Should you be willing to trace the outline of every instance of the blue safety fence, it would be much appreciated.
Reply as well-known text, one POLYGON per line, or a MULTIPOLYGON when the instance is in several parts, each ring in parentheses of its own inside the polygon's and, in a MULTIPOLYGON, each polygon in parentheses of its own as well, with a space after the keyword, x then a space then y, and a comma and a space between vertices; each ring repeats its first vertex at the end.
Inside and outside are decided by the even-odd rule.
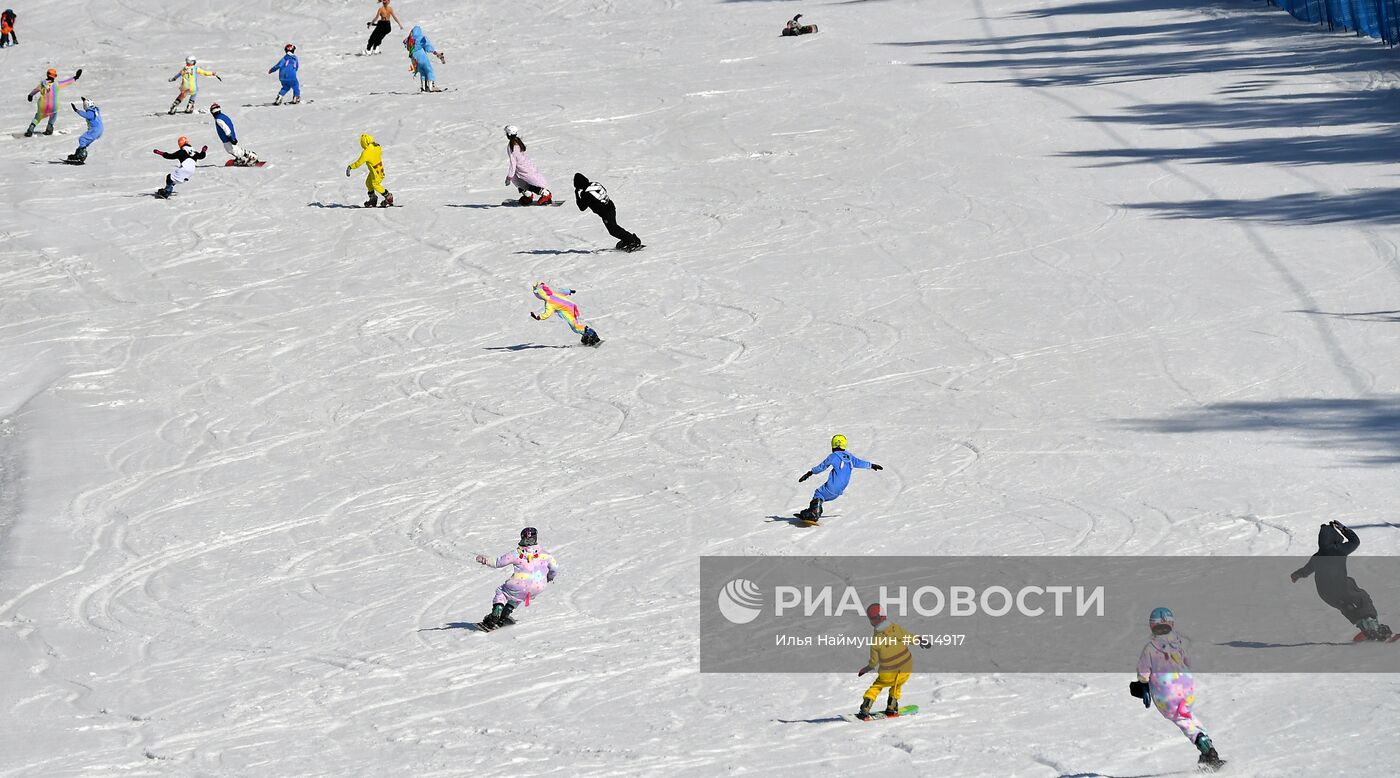
POLYGON ((1400 0, 1265 0, 1271 5, 1279 7, 1301 20, 1326 25, 1329 30, 1342 29, 1377 38, 1390 45, 1400 44, 1400 0))

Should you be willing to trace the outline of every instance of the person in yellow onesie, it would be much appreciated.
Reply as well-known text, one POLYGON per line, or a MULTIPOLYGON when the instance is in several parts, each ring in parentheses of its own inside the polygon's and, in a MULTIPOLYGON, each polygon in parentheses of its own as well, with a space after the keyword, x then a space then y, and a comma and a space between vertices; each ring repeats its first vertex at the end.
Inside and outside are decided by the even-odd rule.
POLYGON ((882 689, 888 689, 887 705, 884 714, 888 717, 898 716, 903 685, 909 680, 913 670, 913 661, 910 649, 916 645, 926 648, 930 646, 888 619, 880 605, 872 604, 867 609, 867 615, 874 630, 868 663, 858 671, 858 677, 878 669, 877 678, 864 694, 857 718, 871 719, 871 709, 882 689))
POLYGON ((350 176, 353 170, 366 165, 367 173, 365 181, 369 199, 364 203, 364 207, 377 207, 379 193, 385 197, 381 207, 390 207, 394 205, 394 197, 383 185, 385 173, 382 161, 382 148, 371 135, 366 133, 360 136, 361 154, 357 160, 346 168, 346 177, 350 176))
POLYGON ((207 70, 198 66, 195 56, 188 56, 185 62, 185 66, 171 78, 170 82, 180 81, 180 92, 168 111, 169 114, 174 114, 182 101, 189 100, 186 104, 185 113, 194 113, 198 91, 198 76, 212 76, 221 81, 221 77, 214 71, 207 70))

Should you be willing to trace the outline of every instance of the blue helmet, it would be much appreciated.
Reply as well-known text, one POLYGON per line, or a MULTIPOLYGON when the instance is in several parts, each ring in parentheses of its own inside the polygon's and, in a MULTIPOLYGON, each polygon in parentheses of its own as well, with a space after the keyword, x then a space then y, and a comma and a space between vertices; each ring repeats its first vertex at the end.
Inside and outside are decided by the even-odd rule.
POLYGON ((1170 628, 1174 627, 1174 615, 1170 609, 1165 607, 1157 607, 1151 613, 1149 617, 1149 627, 1154 630, 1160 625, 1164 625, 1170 628))

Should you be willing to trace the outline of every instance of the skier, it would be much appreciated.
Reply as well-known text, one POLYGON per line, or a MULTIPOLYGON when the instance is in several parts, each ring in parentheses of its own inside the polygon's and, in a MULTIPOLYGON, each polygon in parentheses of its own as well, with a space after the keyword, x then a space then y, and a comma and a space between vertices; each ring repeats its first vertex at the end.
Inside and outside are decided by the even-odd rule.
POLYGON ((634 234, 627 231, 619 226, 616 220, 616 206, 610 199, 606 190, 600 183, 592 182, 581 173, 575 173, 573 181, 575 190, 574 195, 576 204, 580 211, 591 210, 601 218, 610 235, 619 239, 616 248, 626 251, 634 251, 643 247, 640 239, 634 234))
POLYGON ((28 94, 28 101, 33 102, 36 95, 40 97, 34 118, 25 133, 25 137, 31 137, 35 129, 44 118, 48 119, 47 126, 43 134, 50 135, 54 133, 57 115, 57 108, 60 90, 69 86, 81 77, 83 71, 80 67, 72 78, 59 81, 57 77, 57 69, 49 68, 44 79, 28 94))
POLYGON ((548 583, 553 582, 559 570, 559 566, 554 556, 538 545, 537 530, 533 527, 526 527, 521 532, 518 548, 502 555, 494 561, 483 555, 476 555, 476 562, 491 568, 515 567, 512 576, 496 590, 491 611, 478 626, 487 631, 516 623, 511 616, 514 609, 522 604, 528 607, 532 599, 540 594, 548 583))
POLYGON ((1359 538, 1353 530, 1334 520, 1320 526, 1318 541, 1319 549, 1305 566, 1290 574, 1293 583, 1316 573, 1315 585, 1318 594, 1325 603, 1337 609, 1361 631, 1353 640, 1385 641, 1393 637, 1391 628, 1378 622, 1378 613, 1368 592, 1360 588, 1347 572, 1347 556, 1360 547, 1359 538))
POLYGON ((868 663, 857 672, 858 677, 873 671, 878 671, 876 678, 864 694, 857 717, 863 720, 871 719, 871 709, 882 689, 888 689, 887 705, 884 711, 885 717, 895 717, 899 715, 902 687, 909 679, 913 670, 913 661, 910 647, 916 645, 930 649, 931 644, 914 636, 895 623, 889 620, 879 604, 871 604, 866 611, 873 631, 868 663))
POLYGON ((376 207, 378 203, 378 194, 383 194, 384 198, 382 207, 390 207, 394 205, 393 195, 383 185, 385 173, 382 161, 382 148, 371 135, 367 133, 360 135, 361 154, 356 161, 346 168, 346 176, 350 177, 352 170, 364 165, 367 169, 365 184, 370 198, 364 203, 364 207, 376 207))
POLYGON ((14 11, 10 9, 6 9, 0 15, 0 48, 7 46, 12 46, 18 44, 17 36, 14 30, 14 27, 17 17, 14 11))
POLYGON ((435 85, 435 72, 430 55, 437 57, 440 63, 445 64, 445 54, 436 51, 432 44, 428 39, 419 26, 415 26, 404 40, 404 45, 410 57, 410 72, 417 74, 420 80, 420 90, 426 92, 436 92, 443 91, 435 85))
POLYGON ((367 43, 365 53, 366 55, 379 53, 379 47, 384 39, 392 29, 391 20, 399 25, 402 30, 402 24, 391 7, 390 0, 380 0, 380 6, 376 11, 375 16, 365 26, 373 28, 367 43))
POLYGON ((165 188, 155 191, 156 198, 166 199, 173 195, 176 184, 188 182, 193 176, 197 161, 204 159, 207 153, 207 145, 197 152, 193 151, 189 139, 185 136, 180 136, 177 141, 178 151, 170 153, 156 149, 152 152, 166 159, 177 161, 178 165, 174 171, 166 176, 165 188))
POLYGON ((77 105, 70 103, 72 110, 87 121, 87 129, 79 139, 77 149, 66 158, 67 162, 74 164, 84 164, 88 156, 88 147, 102 136, 104 129, 104 125, 98 105, 90 102, 86 97, 80 97, 83 106, 80 110, 77 105))
POLYGON ((184 66, 168 81, 173 82, 180 81, 180 92, 167 113, 174 114, 182 101, 188 99, 184 113, 194 113, 197 96, 199 76, 212 76, 221 81, 221 78, 217 72, 207 70, 198 66, 196 58, 191 55, 186 58, 184 66))
POLYGON ((297 104, 301 102, 300 88, 298 76, 299 62, 295 53, 296 49, 295 44, 287 43, 284 48, 284 56, 280 61, 268 70, 269 74, 276 72, 279 77, 281 88, 273 104, 280 105, 285 94, 290 90, 293 94, 292 104, 297 104))
POLYGON ((576 293, 575 289, 564 292, 554 290, 544 282, 536 282, 532 288, 533 294, 546 303, 544 311, 539 313, 531 311, 530 316, 537 321, 545 321, 557 312, 566 322, 575 333, 581 335, 581 344, 587 346, 596 346, 602 341, 594 330, 580 321, 580 309, 568 296, 576 293))
POLYGON ((521 195, 519 201, 520 205, 546 205, 552 202, 553 198, 546 181, 526 154, 526 146, 519 136, 519 129, 513 125, 507 125, 504 130, 508 140, 507 150, 509 165, 505 181, 506 185, 515 185, 521 195), (539 195, 540 199, 536 202, 535 195, 539 195))
POLYGON ((231 118, 222 111, 220 104, 212 103, 209 108, 210 114, 214 121, 217 134, 226 151, 233 158, 225 165, 246 166, 252 166, 258 164, 259 160, 255 154, 239 145, 235 128, 231 118))
POLYGON ((782 31, 781 35, 785 37, 805 35, 818 32, 817 25, 801 25, 799 21, 802 17, 802 14, 797 14, 794 18, 787 23, 782 31))
POLYGON ((808 507, 798 514, 798 518, 814 524, 823 515, 823 502, 837 499, 845 490, 849 482, 852 469, 857 468, 879 471, 884 469, 881 465, 870 463, 846 452, 847 440, 844 435, 838 434, 831 438, 831 454, 820 463, 799 477, 799 483, 830 468, 831 472, 826 482, 816 490, 808 507))
POLYGON ((1200 752, 1199 764, 1202 768, 1214 771, 1224 764, 1200 722, 1193 715, 1191 708, 1196 702, 1194 681, 1180 640, 1174 633, 1174 616, 1168 608, 1158 607, 1150 613, 1149 626, 1153 636, 1142 651, 1137 667, 1137 679, 1130 683, 1130 694, 1142 700, 1145 707, 1155 703, 1160 714, 1179 728, 1200 752))

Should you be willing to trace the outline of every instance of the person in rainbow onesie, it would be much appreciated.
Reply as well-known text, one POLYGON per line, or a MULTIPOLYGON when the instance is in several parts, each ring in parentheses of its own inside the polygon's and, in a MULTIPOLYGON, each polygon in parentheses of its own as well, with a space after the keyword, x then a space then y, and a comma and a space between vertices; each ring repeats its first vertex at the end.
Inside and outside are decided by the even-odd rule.
POLYGON ((445 55, 437 51, 419 26, 413 26, 409 36, 404 39, 404 45, 410 58, 410 72, 416 74, 420 80, 420 91, 429 92, 436 92, 443 91, 436 86, 434 68, 430 55, 438 58, 439 62, 445 64, 445 55))
POLYGON ((49 119, 44 135, 52 135, 55 129, 59 91, 71 85, 81 77, 82 69, 78 69, 71 79, 58 80, 56 68, 48 68, 45 77, 28 95, 28 101, 33 102, 36 96, 40 97, 34 118, 25 133, 25 137, 31 137, 39 124, 45 118, 49 119))
POLYGON ((559 569, 557 561, 553 555, 539 546, 536 527, 526 527, 521 532, 518 548, 502 555, 494 561, 484 555, 476 555, 476 562, 491 568, 515 567, 512 576, 495 591, 492 610, 478 625, 486 631, 514 624, 511 614, 518 605, 522 604, 528 607, 533 597, 538 596, 548 584, 554 581, 559 569))
POLYGON ((194 113, 197 96, 199 76, 212 76, 221 81, 221 77, 215 72, 199 67, 195 56, 188 56, 185 61, 185 65, 168 81, 173 82, 180 81, 180 92, 167 113, 174 114, 183 100, 188 99, 184 113, 194 113))
POLYGON ((1196 700, 1194 681, 1181 641, 1174 631, 1174 615, 1167 607, 1157 607, 1150 613, 1149 624, 1153 637, 1143 649, 1137 667, 1137 679, 1130 683, 1130 694, 1141 699, 1145 707, 1155 703, 1160 714, 1179 728, 1192 742, 1200 752, 1199 765, 1204 769, 1215 770, 1224 764, 1199 720, 1195 718, 1191 709, 1196 700))
POLYGON ((576 334, 580 334, 582 346, 596 346, 602 341, 597 333, 590 327, 583 324, 580 320, 580 312, 578 306, 567 296, 574 294, 575 290, 564 292, 556 291, 543 282, 538 282, 532 286, 534 295, 545 303, 545 310, 539 313, 531 311, 530 315, 534 320, 543 321, 558 313, 576 334))

